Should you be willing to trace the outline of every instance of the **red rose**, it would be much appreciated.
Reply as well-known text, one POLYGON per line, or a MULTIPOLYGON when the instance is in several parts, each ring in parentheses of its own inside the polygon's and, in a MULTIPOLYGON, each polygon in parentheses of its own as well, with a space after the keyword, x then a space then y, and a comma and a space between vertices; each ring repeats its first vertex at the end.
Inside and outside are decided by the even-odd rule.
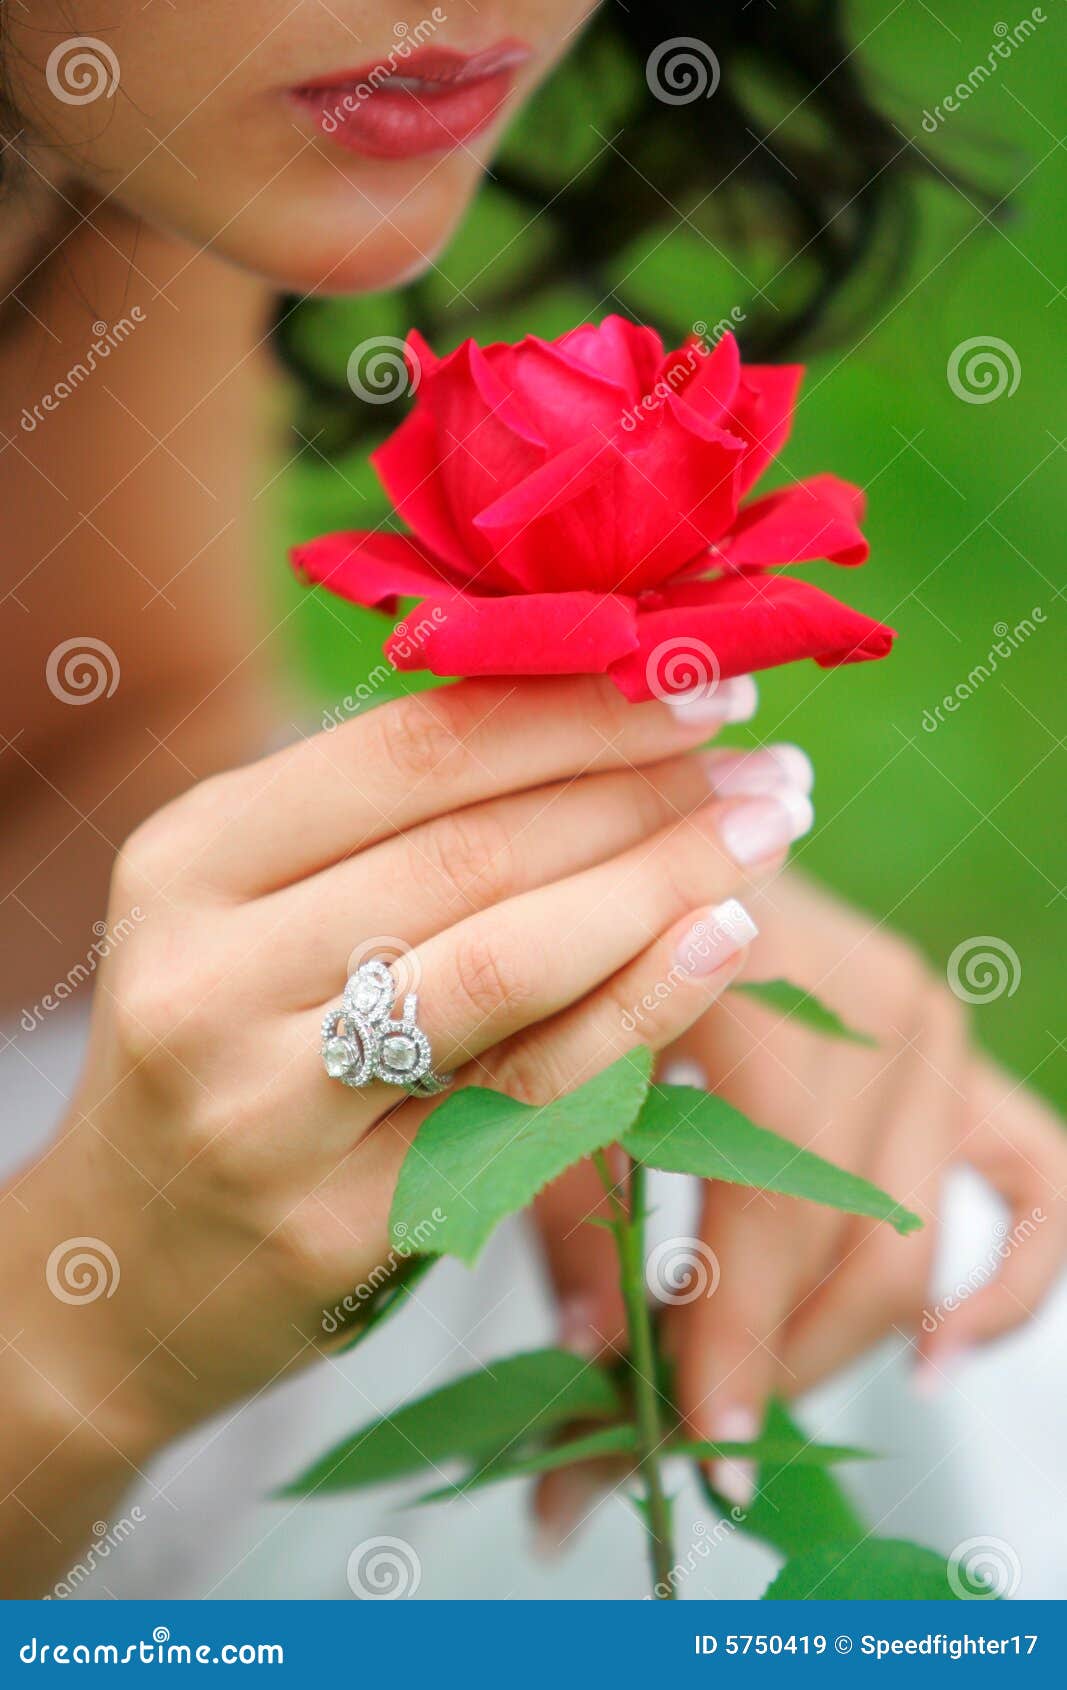
POLYGON ((796 366, 742 366, 734 338, 726 334, 713 349, 696 342, 666 355, 654 330, 611 316, 549 342, 531 336, 514 346, 465 344, 439 360, 414 331, 406 344, 417 398, 410 416, 374 455, 374 465, 412 535, 354 531, 325 536, 295 549, 293 563, 304 577, 360 604, 394 610, 400 596, 423 599, 415 633, 392 637, 385 650, 397 666, 449 676, 608 672, 626 696, 638 701, 806 656, 825 666, 887 655, 894 633, 803 581, 767 573, 768 567, 822 558, 848 565, 864 562, 868 548, 859 527, 864 498, 858 489, 827 474, 741 503, 787 437, 802 369, 796 366))

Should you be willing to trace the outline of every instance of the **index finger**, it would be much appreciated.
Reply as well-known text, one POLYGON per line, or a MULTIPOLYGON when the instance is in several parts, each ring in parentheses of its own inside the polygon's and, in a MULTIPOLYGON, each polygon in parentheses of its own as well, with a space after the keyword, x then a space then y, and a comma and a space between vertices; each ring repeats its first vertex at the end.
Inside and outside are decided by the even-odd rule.
POLYGON ((755 711, 755 685, 748 676, 725 682, 699 700, 630 704, 605 677, 570 679, 476 680, 397 700, 196 789, 175 805, 172 821, 184 820, 188 864, 197 878, 239 897, 256 896, 293 882, 390 835, 476 802, 596 770, 645 765, 699 745, 727 721, 745 720, 755 711))

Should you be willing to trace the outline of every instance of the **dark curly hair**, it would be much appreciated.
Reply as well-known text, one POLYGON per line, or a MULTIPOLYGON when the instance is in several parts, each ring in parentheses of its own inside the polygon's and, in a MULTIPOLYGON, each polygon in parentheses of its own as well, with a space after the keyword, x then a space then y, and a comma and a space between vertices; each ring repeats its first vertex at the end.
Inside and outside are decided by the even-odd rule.
MULTIPOLYGON (((885 298, 908 264, 917 229, 913 187, 923 176, 960 180, 905 136, 875 99, 849 39, 842 0, 621 0, 607 0, 577 46, 531 103, 494 164, 487 193, 507 195, 527 227, 537 224, 541 238, 524 242, 522 275, 479 293, 477 314, 444 306, 433 276, 405 291, 406 318, 443 347, 485 323, 499 306, 566 283, 580 286, 591 304, 640 316, 618 276, 626 253, 641 234, 683 225, 733 252, 773 249, 781 281, 773 293, 746 286, 738 333, 747 358, 772 358, 849 334, 868 309, 861 298, 850 321, 842 305, 846 285, 867 278, 869 294, 885 298), (563 130, 577 107, 586 136, 586 158, 567 159, 563 130), (558 98, 565 79, 570 99, 558 98)), ((358 406, 340 370, 323 359, 315 315, 330 307, 288 300, 278 309, 276 343, 313 403, 306 422, 332 450, 354 445, 396 423, 391 405, 358 406)), ((663 288, 655 305, 662 329, 683 338, 693 321, 663 322, 663 288)), ((989 212, 995 201, 967 182, 989 212)))

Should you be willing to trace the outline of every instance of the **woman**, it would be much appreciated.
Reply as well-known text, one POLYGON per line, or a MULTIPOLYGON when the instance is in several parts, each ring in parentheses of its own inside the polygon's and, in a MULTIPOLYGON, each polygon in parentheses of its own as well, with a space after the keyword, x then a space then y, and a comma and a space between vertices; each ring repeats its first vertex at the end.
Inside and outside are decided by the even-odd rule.
MULTIPOLYGON (((4 1224, 5 1594, 344 1595, 348 1550, 392 1522, 382 1502, 266 1509, 258 1500, 340 1433, 467 1361, 551 1334, 535 1277, 514 1268, 515 1240, 496 1241, 478 1281, 443 1266, 411 1311, 342 1370, 329 1356, 322 1316, 387 1260, 386 1209, 402 1156, 429 1105, 380 1085, 354 1094, 323 1073, 317 1035, 354 953, 384 933, 412 945, 421 977, 419 1016, 439 1065, 536 1100, 577 1082, 592 1046, 623 1047, 619 1013, 678 965, 683 979, 640 1038, 709 1074, 756 1118, 875 1178, 931 1221, 921 1247, 799 1205, 752 1206, 750 1193, 709 1187, 699 1228, 721 1261, 721 1294, 672 1311, 682 1409, 703 1436, 749 1436, 771 1389, 807 1390, 896 1328, 915 1329, 926 1299, 939 1183, 952 1160, 974 1162, 1021 1215, 1043 1204, 1048 1221, 923 1347, 934 1377, 952 1351, 1002 1333, 1030 1315, 1063 1259, 1065 1154, 1047 1110, 969 1049, 956 1002, 902 944, 798 881, 771 879, 811 820, 811 766, 794 747, 744 757, 700 750, 720 724, 752 716, 755 686, 734 681, 701 709, 624 705, 600 682, 476 683, 392 705, 262 758, 300 708, 280 695, 278 635, 256 612, 257 512, 272 479, 270 320, 275 290, 354 292, 394 286, 431 264, 484 172, 501 125, 570 44, 592 7, 579 0, 530 0, 414 20, 386 0, 344 8, 275 3, 158 8, 117 0, 102 21, 87 0, 45 0, 6 21, 8 193, 3 222, 5 601, 5 1080, 12 1175, 4 1224), (741 968, 804 980, 884 1038, 876 1055, 823 1045, 736 1007, 705 1013, 741 968), (136 1530, 92 1579, 67 1577, 120 1516, 136 1530), (56 982, 92 977, 94 1021, 86 1042, 82 998, 63 1008, 56 982), (109 1292, 88 1298, 65 1264, 82 1251, 109 1292), (543 933, 581 930, 581 942, 545 954, 543 933)), ((581 1169, 544 1196, 537 1211, 563 1340, 588 1354, 621 1341, 604 1237, 581 1223, 598 1201, 581 1169)), ((427 1595, 554 1589, 520 1562, 505 1498, 448 1518, 447 1551, 431 1521, 396 1528, 420 1545, 427 1595)), ((556 1540, 599 1508, 593 1475, 569 1474, 541 1489, 540 1519, 556 1540)), ((625 1592, 627 1575, 601 1554, 565 1588, 625 1592)), ((638 8, 639 28, 658 38, 666 13, 638 8)), ((716 1475, 739 1498, 752 1477, 736 1467, 716 1475)))

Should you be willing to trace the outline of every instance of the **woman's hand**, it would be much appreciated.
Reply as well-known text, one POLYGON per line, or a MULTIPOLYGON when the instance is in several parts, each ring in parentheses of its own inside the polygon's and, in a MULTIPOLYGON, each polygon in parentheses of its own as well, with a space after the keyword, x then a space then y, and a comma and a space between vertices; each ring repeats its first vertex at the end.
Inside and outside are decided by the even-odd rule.
MULTIPOLYGON (((679 1407, 699 1437, 744 1440, 756 1435, 767 1396, 802 1394, 893 1332, 915 1339, 919 1383, 935 1387, 968 1350, 1031 1319, 1067 1257, 1067 1137, 1049 1107, 972 1047, 963 1007, 910 946, 793 873, 775 882, 755 904, 761 930, 744 972, 751 979, 786 977, 817 993, 850 1024, 875 1036, 874 1050, 829 1039, 774 1015, 754 1001, 731 993, 690 1030, 664 1063, 663 1078, 709 1085, 758 1123, 872 1180, 922 1216, 924 1229, 903 1239, 889 1227, 804 1202, 713 1181, 705 1186, 697 1234, 719 1263, 715 1294, 666 1309, 664 1342, 676 1359, 679 1407), (1008 1248, 976 1265, 971 1293, 939 1304, 931 1283, 941 1183, 960 1162, 972 1165, 1006 1201, 1008 1248)), ((599 1199, 584 1170, 575 1170, 541 1199, 540 1212, 563 1314, 564 1339, 590 1353, 625 1343, 612 1263, 601 1232, 576 1223, 599 1199)), ((537 1507, 547 1530, 559 1537, 571 1530, 605 1477, 568 1468, 543 1480, 537 1507)), ((747 1501, 753 1476, 738 1465, 718 1464, 714 1480, 731 1500, 747 1501)))
POLYGON ((681 980, 655 1036, 675 1040, 723 989, 741 963, 751 923, 708 918, 747 881, 779 863, 805 815, 792 806, 712 795, 707 758, 689 754, 730 710, 731 688, 722 688, 704 711, 625 703, 610 684, 578 680, 513 685, 481 681, 390 704, 316 739, 200 785, 153 817, 131 838, 115 870, 108 928, 124 932, 99 977, 88 1065, 60 1140, 12 1189, 6 1329, 21 1334, 3 1359, 11 1488, 50 1532, 65 1507, 99 1512, 94 1495, 179 1431, 317 1354, 326 1312, 389 1260, 387 1214, 400 1163, 430 1104, 381 1085, 355 1092, 326 1077, 318 1051, 323 1012, 339 1000, 352 955, 404 950, 403 982, 419 979, 420 1024, 431 1039, 435 1065, 536 1100, 570 1087, 625 1047, 620 1014, 673 968, 681 980), (85 1297, 86 1278, 63 1284, 63 1247, 97 1257, 109 1293, 85 1297))

